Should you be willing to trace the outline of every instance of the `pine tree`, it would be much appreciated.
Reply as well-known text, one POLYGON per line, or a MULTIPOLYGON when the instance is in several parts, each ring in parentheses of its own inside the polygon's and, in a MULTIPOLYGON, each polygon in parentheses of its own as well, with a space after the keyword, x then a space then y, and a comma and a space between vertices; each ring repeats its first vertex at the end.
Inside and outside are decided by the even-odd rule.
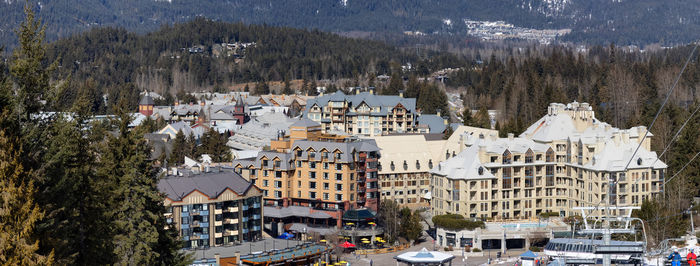
POLYGON ((473 124, 473 120, 471 112, 471 108, 465 106, 461 116, 463 120, 463 125, 468 126, 472 126, 473 124))
POLYGON ((108 240, 110 233, 106 211, 103 204, 105 195, 96 174, 96 152, 95 145, 91 139, 89 127, 87 122, 90 117, 87 98, 84 94, 77 100, 73 110, 74 116, 71 120, 61 117, 54 121, 49 128, 52 137, 47 143, 47 151, 43 160, 44 176, 40 179, 43 185, 37 199, 46 212, 46 218, 41 221, 37 230, 42 241, 42 249, 47 251, 55 250, 55 259, 58 264, 71 265, 110 264, 109 256, 102 256, 111 250, 111 244, 108 240))
POLYGON ((385 89, 381 91, 381 94, 386 95, 398 95, 400 91, 403 91, 404 89, 403 81, 398 71, 395 71, 391 76, 389 84, 385 89))
POLYGON ((411 75, 411 76, 408 81, 404 95, 405 98, 418 98, 419 96, 420 89, 421 85, 416 76, 417 75, 411 75))
POLYGON ((106 188, 106 192, 111 198, 107 201, 111 210, 109 214, 114 232, 112 240, 115 265, 160 265, 166 262, 177 261, 180 256, 179 247, 171 231, 167 231, 164 226, 164 215, 163 196, 158 190, 156 185, 158 181, 155 171, 148 160, 150 156, 150 151, 142 136, 134 133, 128 129, 131 118, 127 111, 127 103, 122 99, 117 110, 117 127, 119 131, 117 136, 109 135, 101 153, 98 173, 105 179, 110 181, 112 185, 106 188))
POLYGON ((0 198, 0 265, 52 265, 53 256, 51 252, 46 256, 38 255, 39 243, 33 239, 35 225, 44 215, 34 201, 33 196, 35 192, 34 181, 34 173, 24 168, 20 160, 21 152, 17 150, 15 144, 18 139, 12 139, 4 134, 4 130, 0 130, 0 190, 3 194, 0 198))
POLYGON ((178 131, 174 140, 173 141, 173 147, 171 157, 170 155, 170 160, 173 165, 180 165, 185 162, 184 161, 184 157, 186 156, 187 152, 187 141, 182 131, 178 131))
POLYGON ((482 106, 476 114, 474 118, 474 126, 482 128, 486 128, 490 129, 491 128, 491 124, 490 117, 488 111, 485 106, 482 106))
POLYGON ((286 95, 290 95, 295 93, 294 92, 291 88, 290 80, 287 78, 285 78, 284 83, 284 87, 281 93, 286 95))

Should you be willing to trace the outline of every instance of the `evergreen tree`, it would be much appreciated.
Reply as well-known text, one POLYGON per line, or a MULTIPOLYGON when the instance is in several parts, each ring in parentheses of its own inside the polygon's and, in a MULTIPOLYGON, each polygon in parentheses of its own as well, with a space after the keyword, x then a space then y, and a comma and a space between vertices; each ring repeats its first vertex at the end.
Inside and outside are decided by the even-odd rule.
POLYGON ((291 87, 290 80, 287 78, 285 78, 284 82, 284 86, 282 92, 280 93, 287 95, 294 94, 294 90, 291 89, 291 87))
POLYGON ((422 234, 423 229, 421 224, 421 220, 418 211, 414 212, 407 207, 405 207, 400 210, 401 216, 400 225, 400 234, 405 238, 410 241, 417 242, 422 234))
POLYGON ((194 159, 196 157, 197 153, 197 147, 198 149, 197 141, 194 135, 190 134, 186 139, 185 152, 185 156, 189 157, 194 159))
POLYGON ((35 225, 44 215, 34 201, 33 196, 35 192, 34 183, 34 173, 24 168, 20 160, 21 152, 17 150, 15 144, 18 140, 5 135, 4 130, 0 130, 0 190, 3 194, 0 198, 0 265, 51 265, 53 255, 43 256, 38 253, 39 242, 34 240, 33 236, 35 225))
POLYGON ((490 129, 491 128, 491 124, 490 117, 488 111, 485 106, 482 106, 475 115, 474 120, 473 126, 490 129))
POLYGON ((125 100, 120 100, 120 108, 116 110, 118 118, 117 122, 118 136, 108 135, 107 141, 101 152, 98 174, 111 183, 106 192, 109 197, 108 203, 110 208, 109 216, 114 232, 112 240, 113 249, 112 253, 116 265, 159 265, 169 262, 177 261, 180 256, 179 248, 173 234, 165 229, 164 215, 163 196, 158 190, 156 185, 158 181, 156 174, 149 161, 150 151, 142 136, 134 133, 127 128, 132 119, 127 111, 125 100))
POLYGON ((203 154, 208 154, 212 158, 213 162, 225 162, 231 160, 231 155, 230 151, 226 145, 226 136, 223 136, 214 130, 210 128, 210 130, 204 133, 201 139, 201 146, 197 149, 199 157, 203 154))
POLYGON ((465 106, 461 116, 463 120, 463 125, 468 126, 472 126, 473 124, 473 120, 472 115, 471 108, 465 106))
POLYGON ((386 88, 381 91, 381 94, 386 95, 398 95, 399 91, 403 91, 404 89, 403 81, 398 71, 395 71, 391 76, 389 84, 386 88))
POLYGON ((94 144, 90 137, 92 133, 87 122, 90 117, 87 97, 83 94, 73 107, 74 115, 72 120, 61 117, 54 121, 49 128, 51 138, 47 143, 47 151, 43 160, 44 175, 40 180, 43 185, 37 200, 46 211, 46 218, 41 221, 37 230, 42 242, 44 253, 54 250, 56 263, 71 265, 110 264, 109 256, 102 256, 112 250, 109 242, 110 228, 107 223, 106 210, 103 203, 106 199, 95 169, 96 162, 94 144))
POLYGON ((421 85, 419 81, 418 80, 416 75, 411 75, 408 81, 404 95, 405 98, 418 98, 419 96, 420 89, 421 85))
POLYGON ((184 163, 184 158, 187 153, 187 140, 184 135, 183 131, 178 131, 174 140, 173 141, 173 145, 172 152, 170 158, 170 162, 174 165, 180 165, 184 163))

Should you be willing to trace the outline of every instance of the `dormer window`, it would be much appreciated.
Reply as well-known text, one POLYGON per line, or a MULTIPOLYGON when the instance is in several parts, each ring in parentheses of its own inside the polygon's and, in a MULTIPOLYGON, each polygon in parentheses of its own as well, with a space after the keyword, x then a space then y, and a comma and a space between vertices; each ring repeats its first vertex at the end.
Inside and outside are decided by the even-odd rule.
POLYGON ((450 154, 449 151, 446 151, 446 155, 445 158, 448 159, 450 158, 450 154))
POLYGON ((642 161, 643 163, 642 158, 638 158, 637 163, 637 165, 642 165, 642 161))
POLYGON ((420 164, 419 160, 416 160, 416 169, 420 169, 420 164))
POLYGON ((478 175, 480 175, 480 176, 484 174, 484 170, 483 167, 480 166, 478 169, 478 175))
POLYGON ((407 170, 408 166, 407 162, 408 161, 404 160, 403 165, 404 170, 407 170))
POLYGON ((393 161, 391 161, 390 167, 392 171, 395 170, 395 165, 393 161))
POLYGON ((433 169, 431 168, 433 168, 433 163, 431 158, 428 163, 429 168, 433 169))

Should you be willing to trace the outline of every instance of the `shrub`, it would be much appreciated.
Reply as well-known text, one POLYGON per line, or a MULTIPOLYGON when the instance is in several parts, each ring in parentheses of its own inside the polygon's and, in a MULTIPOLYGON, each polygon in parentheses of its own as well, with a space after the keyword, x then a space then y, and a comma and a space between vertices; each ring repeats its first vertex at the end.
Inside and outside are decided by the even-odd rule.
POLYGON ((444 247, 444 251, 449 251, 449 248, 448 247, 444 247))
POLYGON ((471 251, 471 247, 469 246, 465 246, 464 249, 465 252, 470 252, 471 251))
POLYGON ((541 247, 531 246, 530 246, 529 250, 535 252, 541 252, 542 250, 542 248, 541 247))
POLYGON ((554 217, 558 217, 559 215, 559 213, 557 212, 542 212, 544 213, 540 213, 539 216, 546 219, 547 218, 554 217))
POLYGON ((432 220, 435 226, 444 228, 450 230, 464 230, 462 229, 472 230, 476 228, 485 228, 485 225, 483 221, 473 221, 464 219, 463 215, 455 214, 447 214, 443 215, 438 215, 433 217, 432 220))
POLYGON ((472 248, 472 252, 480 252, 482 251, 478 248, 474 248, 473 250, 472 248))

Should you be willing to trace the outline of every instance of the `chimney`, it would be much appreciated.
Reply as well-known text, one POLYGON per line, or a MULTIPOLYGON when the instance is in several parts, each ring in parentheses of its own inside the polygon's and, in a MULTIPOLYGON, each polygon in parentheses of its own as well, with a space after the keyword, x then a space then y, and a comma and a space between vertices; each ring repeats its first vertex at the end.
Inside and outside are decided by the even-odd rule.
MULTIPOLYGON (((219 253, 215 253, 214 258, 215 256, 215 261, 217 265, 221 265, 220 260, 220 255, 219 253)), ((238 251, 237 253, 239 253, 238 251)))
POLYGON ((355 89, 355 94, 358 95, 360 94, 360 89, 356 88, 355 89))
POLYGON ((177 100, 174 102, 174 106, 178 106, 179 104, 179 100, 177 100))
POLYGON ((201 100, 200 102, 200 106, 205 106, 206 104, 204 100, 201 100))
POLYGON ((512 133, 508 133, 507 136, 509 141, 513 141, 514 139, 514 134, 512 133))
POLYGON ((399 93, 399 97, 403 98, 404 97, 403 94, 404 96, 404 91, 402 90, 400 90, 399 93))
POLYGON ((374 90, 373 89, 369 89, 369 94, 372 95, 374 94, 374 90))
MULTIPOLYGON (((319 94, 319 96, 323 96, 324 94, 324 93, 322 90, 319 94)), ((284 99, 284 98, 283 97, 283 99, 284 99)))
POLYGON ((436 111, 437 112, 437 116, 441 117, 441 109, 438 108, 436 111))
POLYGON ((449 117, 443 117, 443 119, 444 125, 449 126, 449 117))

